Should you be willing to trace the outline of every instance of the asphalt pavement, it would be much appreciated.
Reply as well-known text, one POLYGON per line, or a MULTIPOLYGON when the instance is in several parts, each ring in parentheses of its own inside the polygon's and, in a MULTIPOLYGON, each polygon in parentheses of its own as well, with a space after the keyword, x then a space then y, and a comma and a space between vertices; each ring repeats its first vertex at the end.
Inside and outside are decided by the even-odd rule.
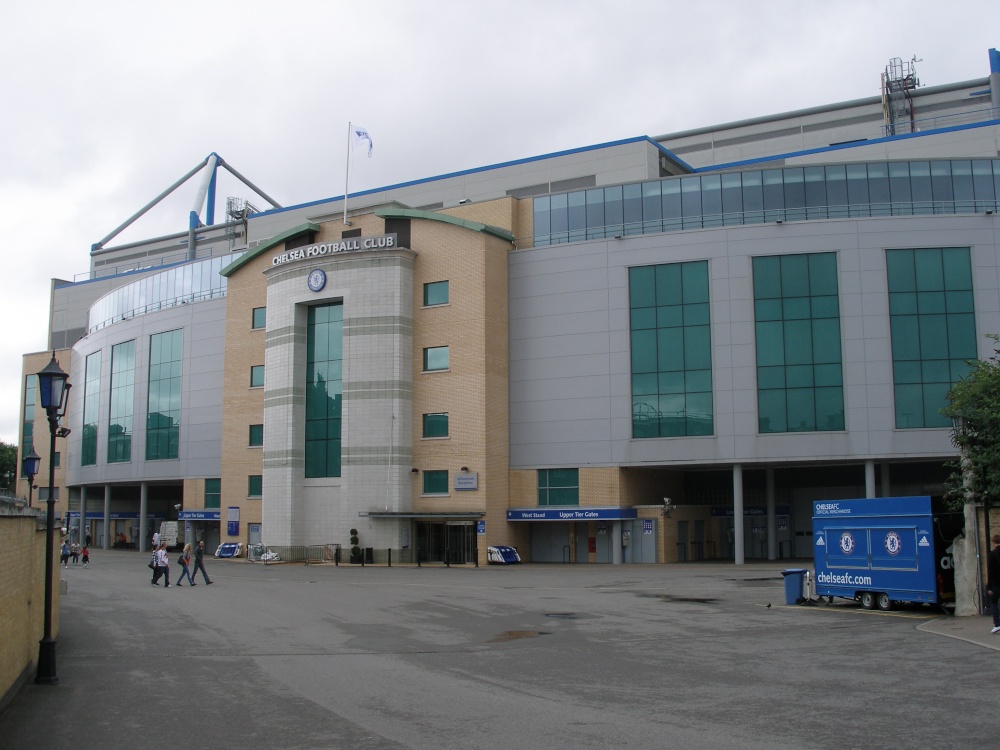
POLYGON ((65 585, 57 647, 58 686, 27 684, 0 716, 0 749, 29 750, 188 746, 285 749, 598 748, 705 747, 718 748, 858 748, 884 742, 908 748, 989 747, 996 743, 995 683, 1000 635, 991 635, 989 617, 947 618, 925 606, 867 613, 850 601, 786 607, 780 566, 773 563, 599 566, 567 565, 385 567, 270 565, 208 559, 213 585, 151 587, 146 553, 96 550, 89 568, 59 569, 65 585))

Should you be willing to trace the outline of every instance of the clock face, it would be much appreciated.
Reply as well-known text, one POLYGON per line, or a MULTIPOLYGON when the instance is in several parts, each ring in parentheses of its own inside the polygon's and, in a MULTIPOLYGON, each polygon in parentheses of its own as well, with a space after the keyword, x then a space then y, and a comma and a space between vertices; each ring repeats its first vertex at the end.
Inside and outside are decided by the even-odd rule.
POLYGON ((307 278, 307 283, 310 290, 314 292, 318 292, 324 288, 326 281, 326 275, 324 271, 320 269, 314 269, 309 274, 307 278))

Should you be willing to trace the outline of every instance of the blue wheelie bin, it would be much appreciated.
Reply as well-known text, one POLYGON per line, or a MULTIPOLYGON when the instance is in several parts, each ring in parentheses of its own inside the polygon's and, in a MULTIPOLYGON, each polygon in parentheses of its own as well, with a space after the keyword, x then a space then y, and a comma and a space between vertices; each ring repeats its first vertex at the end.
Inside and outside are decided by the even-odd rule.
POLYGON ((803 598, 803 585, 806 569, 786 569, 781 572, 784 577, 785 605, 797 605, 803 598))

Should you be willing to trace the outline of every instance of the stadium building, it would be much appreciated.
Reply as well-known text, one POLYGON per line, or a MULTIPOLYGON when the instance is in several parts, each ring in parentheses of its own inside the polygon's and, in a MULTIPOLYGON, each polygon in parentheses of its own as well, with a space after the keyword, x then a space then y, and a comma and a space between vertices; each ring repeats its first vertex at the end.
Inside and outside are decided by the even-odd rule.
POLYGON ((953 449, 950 423, 938 412, 969 359, 991 355, 1000 317, 1000 54, 990 49, 988 78, 921 88, 912 64, 893 59, 882 75, 882 95, 667 135, 638 137, 403 183, 295 206, 261 210, 231 197, 222 223, 213 214, 215 171, 228 165, 213 154, 202 165, 208 212, 183 233, 122 246, 95 245, 84 277, 52 281, 48 350, 24 355, 21 448, 57 462, 57 513, 106 548, 120 538, 143 548, 162 520, 179 520, 187 541, 265 543, 292 558, 335 544, 349 548, 352 528, 371 560, 485 563, 488 546, 513 545, 527 562, 628 563, 811 557, 811 500, 853 497, 941 495, 953 449), (46 417, 36 403, 34 377, 53 353, 73 383, 65 424, 72 432, 49 457, 46 417))

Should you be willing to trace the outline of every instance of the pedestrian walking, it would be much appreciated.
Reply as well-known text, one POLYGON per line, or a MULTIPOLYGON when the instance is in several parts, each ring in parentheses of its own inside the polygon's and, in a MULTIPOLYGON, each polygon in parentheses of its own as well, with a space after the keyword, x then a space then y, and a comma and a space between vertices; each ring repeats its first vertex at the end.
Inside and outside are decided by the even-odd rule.
POLYGON ((152 539, 152 545, 154 550, 158 549, 160 545, 160 534, 158 530, 154 531, 152 539))
POLYGON ((195 562, 191 585, 197 585, 193 580, 193 575, 196 575, 200 568, 206 584, 210 585, 213 583, 208 576, 207 572, 204 565, 204 540, 198 542, 198 546, 195 552, 195 562))
POLYGON ((152 584, 158 586, 161 575, 164 579, 164 587, 167 588, 171 587, 169 577, 169 562, 165 543, 161 543, 154 554, 155 562, 154 574, 152 584))
POLYGON ((72 563, 76 566, 79 562, 80 555, 81 549, 79 543, 73 542, 71 546, 71 551, 72 563))
POLYGON ((68 540, 64 540, 60 552, 60 561, 63 567, 68 569, 68 564, 71 553, 71 548, 68 540))
POLYGON ((185 577, 187 577, 190 585, 194 586, 195 584, 189 568, 191 560, 191 553, 192 545, 188 543, 184 546, 183 550, 178 559, 178 564, 182 567, 182 572, 176 584, 177 586, 181 586, 185 577))
POLYGON ((989 553, 987 561, 987 595, 990 600, 993 623, 992 634, 1000 634, 1000 533, 992 536, 993 550, 989 553))
POLYGON ((89 567, 89 545, 85 545, 81 552, 81 557, 83 565, 85 568, 89 567))

